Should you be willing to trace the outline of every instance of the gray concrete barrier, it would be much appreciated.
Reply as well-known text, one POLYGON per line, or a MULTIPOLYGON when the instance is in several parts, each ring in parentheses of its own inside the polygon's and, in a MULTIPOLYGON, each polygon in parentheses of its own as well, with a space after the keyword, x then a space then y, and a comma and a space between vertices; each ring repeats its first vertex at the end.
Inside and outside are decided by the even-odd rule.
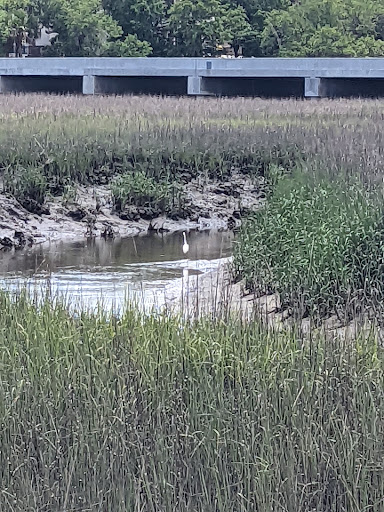
POLYGON ((0 93, 29 92, 63 92, 89 94, 112 94, 135 93, 170 94, 200 96, 214 95, 229 96, 241 95, 254 96, 289 96, 315 98, 320 97, 351 96, 384 96, 384 58, 246 58, 242 59, 196 58, 0 58, 0 93))

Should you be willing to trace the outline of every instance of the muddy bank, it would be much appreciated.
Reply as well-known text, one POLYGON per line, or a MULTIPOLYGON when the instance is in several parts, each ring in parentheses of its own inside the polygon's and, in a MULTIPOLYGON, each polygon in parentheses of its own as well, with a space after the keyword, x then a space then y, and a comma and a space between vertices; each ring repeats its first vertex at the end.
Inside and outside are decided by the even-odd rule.
POLYGON ((231 266, 231 258, 228 258, 218 269, 200 276, 186 276, 182 288, 172 295, 172 288, 168 292, 168 308, 189 318, 195 318, 208 315, 216 318, 240 318, 246 321, 256 320, 274 331, 293 331, 304 340, 310 340, 314 335, 318 335, 345 340, 354 340, 359 336, 365 337, 369 335, 375 336, 379 344, 384 346, 384 327, 377 320, 373 312, 365 311, 348 322, 334 315, 325 318, 320 322, 315 322, 309 317, 303 319, 299 322, 292 316, 287 308, 283 308, 278 294, 258 296, 246 290, 245 280, 234 282, 231 266))
POLYGON ((242 216, 250 211, 257 209, 263 204, 265 196, 262 181, 257 182, 239 173, 234 173, 228 182, 202 182, 198 178, 185 185, 185 203, 188 213, 185 218, 160 216, 155 216, 150 208, 131 207, 119 214, 115 212, 109 186, 83 187, 77 188, 75 197, 70 200, 60 197, 50 199, 38 213, 31 213, 11 196, 0 194, 0 248, 21 248, 25 246, 50 241, 69 241, 91 236, 100 237, 124 237, 133 236, 150 231, 167 232, 195 229, 199 230, 216 229, 233 229, 240 225, 242 216))

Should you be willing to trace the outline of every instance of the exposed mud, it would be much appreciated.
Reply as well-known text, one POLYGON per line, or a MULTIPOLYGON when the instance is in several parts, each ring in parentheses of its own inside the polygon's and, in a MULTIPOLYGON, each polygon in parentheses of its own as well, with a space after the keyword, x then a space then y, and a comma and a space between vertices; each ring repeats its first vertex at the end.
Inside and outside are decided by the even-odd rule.
POLYGON ((299 337, 308 341, 315 335, 319 335, 342 340, 354 340, 360 336, 374 335, 380 344, 384 345, 384 327, 378 323, 373 313, 365 312, 349 321, 344 320, 334 315, 325 318, 320 322, 315 322, 309 317, 303 319, 299 322, 292 316, 287 308, 282 307, 279 295, 275 294, 260 296, 248 292, 245 287, 245 281, 234 282, 229 258, 219 269, 200 276, 189 276, 181 293, 174 297, 168 297, 168 304, 177 311, 191 318, 202 316, 225 317, 240 318, 246 321, 254 320, 275 331, 294 330, 299 337))
POLYGON ((185 186, 185 202, 188 214, 185 218, 160 216, 154 218, 147 209, 132 207, 129 212, 116 213, 114 209, 109 186, 78 187, 74 198, 70 200, 60 197, 53 198, 45 204, 43 209, 37 213, 31 213, 12 197, 0 193, 0 248, 21 248, 25 246, 50 241, 69 241, 91 236, 100 237, 123 237, 132 236, 151 231, 171 232, 194 229, 200 230, 215 229, 233 229, 239 226, 243 215, 260 207, 265 200, 262 180, 257 183, 241 173, 234 172, 229 182, 203 182, 197 178, 185 186))

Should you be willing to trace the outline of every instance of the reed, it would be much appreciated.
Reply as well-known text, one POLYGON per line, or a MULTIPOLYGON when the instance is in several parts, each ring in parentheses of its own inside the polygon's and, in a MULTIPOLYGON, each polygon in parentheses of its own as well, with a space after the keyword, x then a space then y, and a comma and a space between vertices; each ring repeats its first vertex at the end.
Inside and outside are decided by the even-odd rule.
POLYGON ((381 179, 383 136, 381 128, 384 112, 382 102, 372 100, 353 100, 308 102, 291 100, 231 99, 209 99, 137 97, 109 97, 83 98, 68 96, 21 95, 0 98, 0 167, 5 189, 19 199, 34 198, 36 191, 36 178, 41 186, 38 193, 61 195, 66 188, 76 183, 88 184, 109 183, 120 175, 144 172, 147 177, 161 183, 187 182, 193 178, 226 180, 234 169, 259 176, 264 174, 271 164, 290 168, 305 160, 306 166, 314 172, 326 169, 331 176, 345 172, 372 181, 381 179))
POLYGON ((377 319, 382 318, 384 294, 384 261, 383 257, 384 235, 383 217, 384 213, 382 189, 368 189, 358 181, 331 180, 327 177, 310 177, 301 171, 278 180, 264 209, 250 216, 244 224, 238 241, 235 258, 235 267, 239 276, 245 278, 247 287, 258 295, 278 293, 283 308, 288 308, 299 318, 310 316, 320 318, 334 314, 346 321, 366 311, 377 319))
POLYGON ((129 307, 119 319, 102 313, 70 315, 60 302, 44 301, 36 305, 23 294, 13 297, 0 292, 0 387, 1 428, 0 433, 0 509, 12 511, 156 511, 171 510, 208 512, 242 510, 302 512, 314 511, 349 512, 365 510, 380 512, 383 506, 384 486, 383 450, 384 444, 384 359, 374 334, 346 342, 314 336, 309 343, 304 343, 294 330, 279 333, 264 330, 257 322, 244 324, 237 320, 204 320, 183 324, 178 318, 165 315, 144 317, 129 307))
MULTIPOLYGON (((130 305, 119 318, 102 310, 90 314, 52 299, 34 301, 22 293, 12 295, 0 292, 0 509, 12 512, 126 511, 263 512, 382 512, 384 491, 384 354, 376 331, 345 340, 313 332, 305 342, 295 329, 277 331, 256 321, 248 322, 220 316, 183 323, 179 317, 165 314, 142 316, 130 305)), ((276 291, 299 316, 316 313, 322 316, 334 310, 346 316, 363 308, 381 311, 383 270, 382 187, 383 103, 379 101, 323 101, 319 102, 231 99, 122 98, 85 98, 31 95, 0 97, 0 167, 5 189, 27 204, 29 199, 41 204, 48 194, 72 194, 75 183, 110 183, 118 210, 131 203, 157 202, 168 209, 171 189, 194 178, 227 180, 235 169, 267 180, 268 206, 245 222, 235 262, 240 275, 258 293, 276 291)))

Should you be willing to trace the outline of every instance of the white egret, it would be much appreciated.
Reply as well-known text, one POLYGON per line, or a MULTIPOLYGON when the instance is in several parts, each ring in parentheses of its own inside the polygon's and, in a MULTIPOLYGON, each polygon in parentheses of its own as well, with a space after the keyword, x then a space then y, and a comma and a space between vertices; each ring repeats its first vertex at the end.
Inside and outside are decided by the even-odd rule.
POLYGON ((183 232, 183 238, 184 242, 182 248, 184 254, 188 253, 189 251, 189 244, 187 243, 186 234, 187 233, 183 232))

